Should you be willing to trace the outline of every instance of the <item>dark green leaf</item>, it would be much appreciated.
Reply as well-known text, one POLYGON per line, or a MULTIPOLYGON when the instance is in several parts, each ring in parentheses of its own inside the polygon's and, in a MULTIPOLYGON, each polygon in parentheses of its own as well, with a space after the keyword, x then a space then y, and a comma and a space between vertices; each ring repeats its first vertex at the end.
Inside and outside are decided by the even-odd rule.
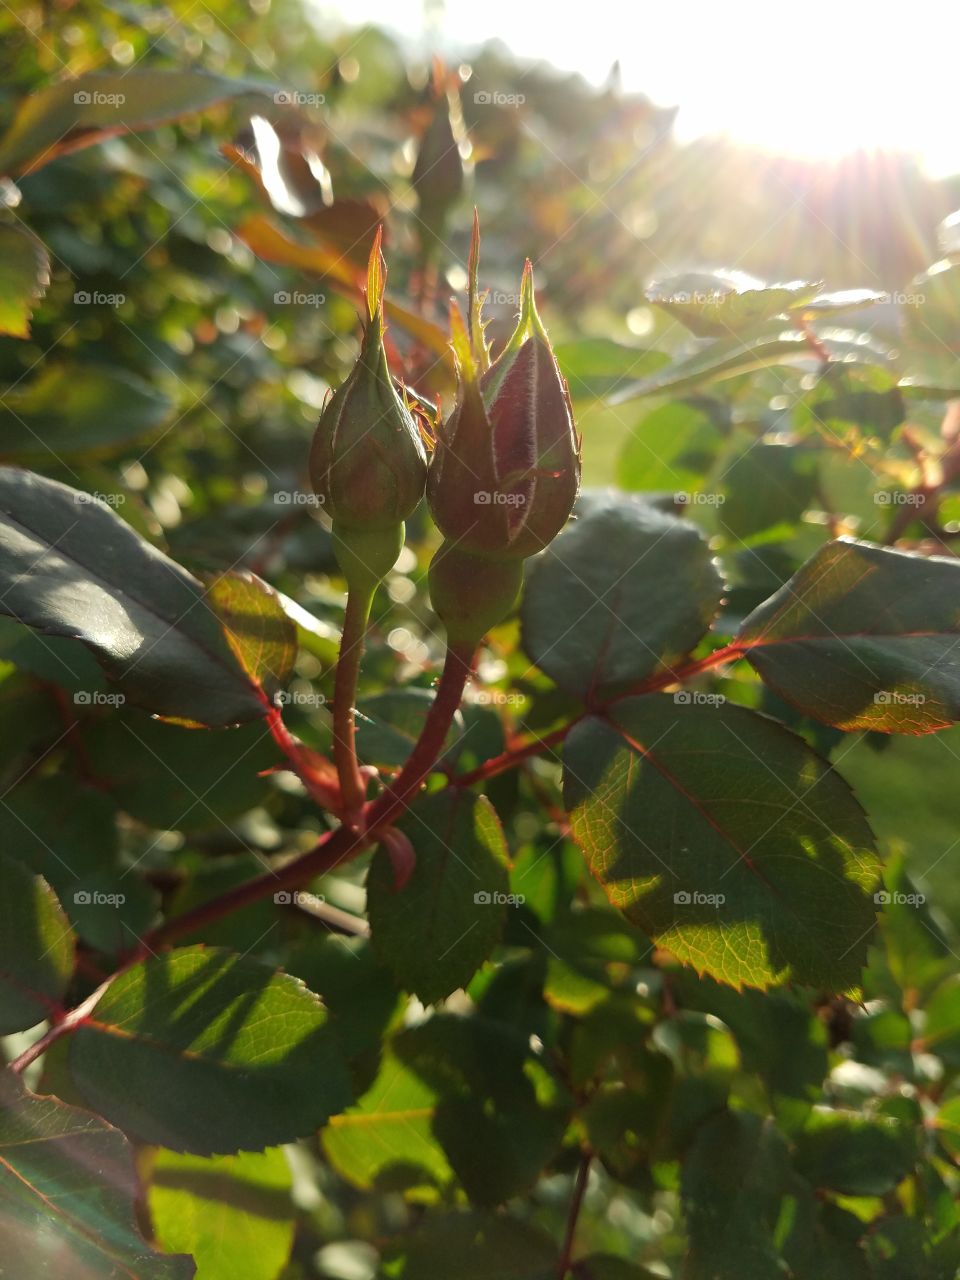
POLYGON ((203 1155, 264 1148, 311 1133, 351 1100, 344 1062, 319 1000, 294 978, 222 950, 198 947, 177 950, 133 968, 115 981, 71 1040, 69 1062, 74 1080, 87 1101, 110 1120, 148 1142, 203 1155))
POLYGON ((54 893, 41 877, 31 874, 22 864, 0 855, 0 1036, 26 1029, 49 1017, 53 1006, 59 1002, 73 974, 74 962, 74 938, 67 919, 54 893))
POLYGON ((400 825, 416 851, 416 864, 408 883, 397 893, 394 870, 384 846, 380 846, 369 871, 368 908, 374 948, 400 985, 427 1003, 437 1001, 467 983, 500 939, 508 907, 507 849, 496 813, 487 799, 464 789, 448 788, 417 801, 400 825))
POLYGON ((809 1192, 791 1172, 786 1142, 770 1122, 747 1112, 727 1112, 716 1117, 701 1128, 683 1165, 682 1196, 688 1222, 690 1250, 685 1262, 684 1280, 781 1280, 784 1275, 777 1238, 784 1201, 794 1201, 791 1217, 811 1212, 809 1192))
POLYGON ((802 1133, 795 1136, 795 1161, 797 1169, 813 1186, 855 1196, 882 1196, 893 1190, 911 1171, 918 1155, 916 1134, 911 1128, 889 1117, 866 1117, 854 1112, 831 1111, 821 1107, 812 1113, 802 1133))
POLYGON ((723 501, 718 508, 718 522, 725 533, 738 541, 782 524, 795 525, 817 496, 817 454, 812 450, 790 445, 754 443, 728 463, 719 482, 723 489, 723 501))
POLYGON ((190 1280, 196 1270, 191 1258, 160 1255, 143 1240, 136 1223, 135 1201, 139 1194, 131 1147, 120 1133, 97 1117, 52 1098, 38 1098, 25 1089, 17 1075, 7 1069, 0 1074, 0 1238, 3 1242, 2 1268, 14 1280, 48 1280, 55 1275, 70 1280, 98 1280, 121 1275, 127 1280, 190 1280))
MULTIPOLYGON (((390 690, 360 699, 357 706, 356 725, 357 752, 361 760, 379 768, 397 770, 404 764, 419 736, 435 695, 429 690, 416 688, 403 688, 390 690)), ((458 713, 447 735, 444 752, 451 751, 464 732, 462 716, 458 713)))
POLYGON ((599 693, 612 686, 635 682, 663 669, 698 643, 719 605, 723 584, 706 543, 695 526, 659 512, 634 497, 590 495, 580 519, 570 525, 530 567, 522 605, 522 640, 529 658, 561 686, 582 695, 599 693))
POLYGON ((616 704, 605 720, 590 718, 576 726, 565 745, 564 793, 574 835, 613 904, 680 960, 733 986, 766 986, 791 980, 840 991, 857 986, 876 914, 872 894, 879 884, 880 866, 866 819, 845 783, 800 739, 772 721, 730 704, 689 702, 690 694, 638 697, 616 704))
POLYGON ((389 1274, 407 1280, 437 1280, 441 1276, 456 1276, 456 1280, 552 1280, 556 1276, 557 1258, 556 1247, 545 1233, 536 1227, 505 1215, 462 1212, 428 1219, 416 1233, 398 1241, 389 1254, 399 1263, 399 1269, 391 1269, 389 1274))
POLYGON ((46 879, 58 895, 63 908, 82 940, 107 953, 132 947, 156 915, 157 898, 136 873, 121 868, 117 859, 116 805, 108 797, 65 776, 32 777, 6 794, 0 801, 0 846, 46 879))
MULTIPOLYGON (((172 409, 171 400, 132 373, 91 365, 51 367, 40 374, 35 381, 8 394, 0 411, 0 458, 48 469, 80 454, 85 457, 113 451, 145 435, 165 421, 172 409)), ((120 505, 126 500, 122 492, 104 495, 109 504, 120 505)))
POLYGON ((747 618, 737 638, 751 664, 776 691, 807 714, 844 730, 863 728, 884 732, 925 733, 942 728, 960 717, 960 562, 944 557, 923 557, 843 538, 826 545, 779 590, 747 618))
POLYGON ((260 717, 265 710, 231 652, 217 620, 204 601, 202 587, 189 573, 142 539, 105 504, 60 483, 14 468, 0 468, 0 548, 2 558, 0 610, 42 631, 83 640, 115 681, 122 696, 158 714, 219 726, 260 717))

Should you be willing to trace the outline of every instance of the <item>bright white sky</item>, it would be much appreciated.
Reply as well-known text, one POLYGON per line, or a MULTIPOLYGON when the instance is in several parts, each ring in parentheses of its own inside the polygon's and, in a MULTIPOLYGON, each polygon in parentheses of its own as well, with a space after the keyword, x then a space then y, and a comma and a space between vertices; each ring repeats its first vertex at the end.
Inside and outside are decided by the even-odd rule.
POLYGON ((956 52, 960 30, 960 7, 955 0, 832 0, 792 0, 552 0, 341 0, 340 4, 313 0, 320 13, 344 16, 351 26, 373 21, 406 38, 414 52, 438 49, 458 56, 497 36, 522 58, 542 59, 601 83, 615 58, 620 58, 625 88, 644 91, 660 105, 680 105, 676 134, 682 139, 724 131, 737 140, 809 158, 833 158, 855 149, 883 148, 914 152, 934 177, 960 171, 956 52))

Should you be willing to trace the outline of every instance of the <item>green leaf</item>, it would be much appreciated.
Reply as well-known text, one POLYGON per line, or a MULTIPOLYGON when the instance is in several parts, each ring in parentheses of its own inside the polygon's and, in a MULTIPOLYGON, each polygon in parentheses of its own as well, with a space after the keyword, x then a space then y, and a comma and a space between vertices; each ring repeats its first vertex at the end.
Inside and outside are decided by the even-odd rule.
POLYGON ((955 1160, 960 1158, 960 1097, 956 1097, 944 1104, 937 1113, 933 1123, 936 1130, 944 1147, 955 1160))
MULTIPOLYGON (((430 690, 409 687, 389 690, 360 699, 357 705, 356 736, 358 757, 365 763, 389 770, 397 770, 405 763, 419 736, 428 712, 434 700, 434 694, 430 690)), ((444 754, 451 751, 463 734, 463 716, 458 712, 445 740, 444 754)))
POLYGON ((725 465, 722 479, 723 500, 718 509, 718 522, 725 533, 738 542, 781 524, 795 525, 816 499, 818 454, 814 450, 791 445, 754 443, 725 465))
POLYGON ((612 988, 642 959, 643 941, 622 918, 608 909, 583 908, 558 915, 540 934, 546 953, 546 973, 543 990, 544 998, 553 1008, 582 1015, 608 997, 612 988))
POLYGON ((558 1260, 555 1246, 548 1235, 538 1227, 507 1216, 466 1211, 429 1218, 414 1234, 398 1240, 388 1251, 392 1264, 389 1274, 407 1280, 436 1280, 441 1276, 456 1276, 456 1280, 554 1280, 558 1260))
POLYGON ((265 1148, 311 1133, 351 1100, 346 1068, 319 999, 294 978, 220 949, 197 947, 177 950, 139 965, 120 976, 106 991, 91 1016, 72 1036, 69 1059, 71 1074, 84 1098, 108 1119, 148 1142, 202 1155, 265 1148))
POLYGON ((147 1204, 157 1237, 165 1248, 194 1255, 200 1280, 277 1280, 290 1254, 295 1231, 294 1210, 290 1195, 292 1177, 283 1149, 275 1148, 259 1153, 247 1153, 210 1159, 160 1150, 153 1156, 147 1204))
POLYGON ((394 871, 384 846, 380 846, 371 865, 368 880, 368 910, 374 948, 399 984, 426 1003, 438 1001, 467 983, 498 942, 505 923, 509 890, 506 843, 495 811, 487 798, 461 788, 448 788, 418 800, 400 824, 416 851, 416 863, 409 882, 396 893, 394 871))
POLYGON ((669 392, 676 396, 701 386, 767 367, 812 360, 810 344, 803 334, 784 323, 772 327, 761 336, 722 338, 677 359, 665 368, 626 386, 611 396, 610 403, 616 405, 640 397, 669 392))
POLYGON ((0 228, 0 333, 22 338, 30 337, 30 318, 36 302, 43 296, 50 281, 50 259, 46 248, 38 238, 24 228, 4 223, 0 228))
POLYGON ((131 947, 150 924, 157 910, 157 896, 138 876, 119 867, 117 857, 116 805, 106 796, 65 776, 30 777, 5 795, 0 806, 0 847, 50 883, 81 940, 109 954, 131 947))
POLYGON ((142 69, 115 73, 89 73, 52 84, 22 101, 6 134, 0 142, 0 173, 11 174, 34 170, 59 155, 93 144, 109 136, 146 129, 242 94, 272 92, 272 87, 249 81, 231 80, 194 71, 142 69))
POLYGON ((925 1051, 933 1052, 954 1068, 960 1068, 960 974, 955 973, 936 989, 927 1003, 925 1010, 925 1021, 920 1046, 925 1051))
POLYGON ((276 591, 250 572, 231 572, 217 577, 207 587, 207 598, 222 623, 227 641, 244 672, 270 696, 286 684, 292 672, 297 653, 297 625, 285 612, 276 591))
MULTIPOLYGON (((73 364, 45 369, 33 382, 6 395, 0 413, 0 459, 48 469, 78 455, 88 456, 108 454, 151 432, 168 418, 173 406, 169 398, 142 379, 122 370, 90 364, 73 364)), ((116 505, 126 500, 122 493, 107 495, 107 500, 116 505)))
POLYGON ((721 1019, 733 1032, 740 1050, 743 1070, 759 1074, 770 1097, 777 1099, 801 1099, 807 1107, 780 1107, 781 1121, 806 1114, 806 1109, 817 1097, 828 1071, 827 1036, 822 1020, 812 1015, 805 1002, 794 992, 759 992, 749 989, 738 992, 706 978, 697 978, 688 971, 680 971, 673 980, 677 1000, 686 1008, 695 1009, 721 1019))
MULTIPOLYGON (((707 343, 699 342, 694 350, 681 356, 668 366, 647 378, 627 386, 612 396, 609 403, 615 405, 640 397, 669 392, 674 395, 684 394, 693 389, 765 368, 779 366, 808 366, 812 371, 822 366, 822 359, 802 330, 790 327, 789 319, 778 323, 770 322, 761 331, 750 336, 726 337, 707 343)), ((861 336, 848 330, 831 328, 817 331, 818 346, 835 362, 877 365, 892 358, 886 349, 857 339, 861 336)))
POLYGON ((759 326, 792 308, 804 308, 816 297, 820 286, 814 283, 797 281, 783 284, 765 284, 739 272, 710 272, 672 277, 656 283, 646 290, 648 300, 666 311, 698 336, 725 337, 752 333, 759 326))
POLYGON ((626 346, 606 338, 593 337, 578 339, 558 344, 554 351, 562 376, 567 380, 573 402, 605 396, 616 390, 626 379, 653 373, 669 362, 669 356, 659 351, 626 346))
POLYGON ((814 1186, 853 1196, 882 1196, 892 1191, 912 1170, 918 1156, 916 1133, 912 1128, 890 1117, 868 1117, 855 1113, 816 1108, 812 1113, 802 1133, 795 1135, 795 1163, 798 1170, 814 1186))
POLYGON ((363 1190, 402 1190, 416 1199, 435 1199, 437 1189, 447 1186, 454 1178, 449 1162, 431 1130, 437 1103, 437 1090, 388 1051, 375 1081, 355 1106, 331 1118, 322 1135, 322 1147, 333 1166, 349 1181, 363 1190))
POLYGON ((901 324, 903 385, 953 393, 960 391, 960 264, 944 260, 937 263, 910 284, 908 296, 915 300, 902 308, 901 324))
POLYGON ((872 895, 879 882, 880 867, 868 823, 846 784, 800 739, 775 722, 730 704, 689 702, 690 694, 633 698, 614 705, 606 719, 588 718, 575 727, 567 741, 564 757, 564 793, 574 835, 612 903, 681 961, 732 986, 764 987, 790 980, 840 991, 857 986, 876 915, 872 895))
POLYGON ((58 900, 50 887, 41 877, 31 874, 22 864, 0 855, 0 1036, 27 1029, 49 1017, 52 1009, 61 999, 72 976, 75 962, 73 933, 58 900))
POLYGON ((882 905, 880 925, 885 945, 885 959, 892 975, 902 991, 910 993, 929 990, 955 968, 956 952, 927 905, 926 898, 909 875, 902 854, 894 853, 887 861, 883 871, 884 887, 876 897, 882 905))
POLYGON ((624 1258, 608 1254, 592 1254, 577 1261, 573 1274, 576 1280, 658 1280, 656 1274, 624 1258))
POLYGON ((157 714, 220 726, 263 716, 265 709, 233 656, 217 620, 204 601, 202 587, 189 573, 142 539, 105 504, 60 483, 14 468, 0 468, 0 610, 41 631, 82 640, 117 684, 123 696, 157 714))
POLYGON ((683 1273, 686 1280, 780 1280, 786 1274, 780 1258, 779 1231, 784 1206, 790 1211, 787 1221, 812 1212, 808 1188, 791 1172, 787 1144, 771 1122, 746 1112, 725 1112, 711 1120, 700 1129, 684 1162, 681 1192, 687 1218, 690 1246, 683 1273))
POLYGON ((531 1044, 529 1035, 489 1018, 436 1014, 427 1021, 407 1029, 394 1038, 394 1050, 416 1074, 438 1092, 432 1127, 471 1202, 489 1207, 527 1192, 557 1153, 570 1116, 570 1098, 531 1044))
POLYGON ((14 1280, 46 1280, 55 1275, 71 1280, 98 1280, 121 1275, 127 1280, 189 1280, 196 1272, 191 1258, 165 1256, 153 1250, 139 1233, 134 1206, 138 1193, 132 1150, 123 1135, 96 1116, 51 1098, 39 1098, 29 1092, 13 1071, 0 1072, 0 1236, 3 1242, 3 1270, 14 1280))
POLYGON ((838 728, 919 734, 942 729, 960 716, 960 562, 943 557, 923 557, 843 538, 826 545, 781 588, 746 619, 736 640, 766 683, 808 715, 838 728))
POLYGON ((278 764, 278 751, 263 721, 241 726, 230 733, 196 733, 181 726, 152 719, 134 709, 123 708, 84 728, 84 741, 95 776, 110 779, 111 796, 126 812, 148 825, 165 830, 183 829, 191 831, 208 828, 222 835, 229 829, 227 820, 263 802, 270 791, 270 782, 259 774, 278 764))
POLYGON ((659 405, 640 421, 627 439, 617 463, 617 480, 620 487, 632 491, 666 491, 685 498, 702 489, 722 438, 717 425, 704 402, 678 400, 659 405))
POLYGON ((562 687, 582 695, 601 693, 612 686, 633 683, 662 670, 697 644, 718 608, 724 585, 705 541, 696 528, 631 497, 590 495, 578 520, 571 524, 529 568, 521 612, 523 645, 531 660, 562 687))

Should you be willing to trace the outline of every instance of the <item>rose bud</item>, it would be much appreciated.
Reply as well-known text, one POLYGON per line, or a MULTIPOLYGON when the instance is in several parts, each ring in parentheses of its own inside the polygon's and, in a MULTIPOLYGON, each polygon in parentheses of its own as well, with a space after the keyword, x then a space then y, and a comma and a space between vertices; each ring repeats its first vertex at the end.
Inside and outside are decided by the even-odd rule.
POLYGON ((421 433, 410 410, 393 386, 384 348, 383 294, 386 274, 379 230, 369 262, 367 297, 369 321, 365 329, 361 352, 350 374, 324 406, 314 437, 310 457, 311 482, 333 524, 336 554, 347 579, 366 569, 379 580, 393 565, 403 543, 403 521, 413 513, 424 491, 428 461, 421 433))
POLYGON ((580 451, 569 395, 535 305, 532 267, 528 260, 523 273, 520 323, 501 354, 487 371, 479 375, 474 355, 479 355, 475 323, 472 349, 457 312, 452 325, 461 385, 457 405, 439 435, 428 478, 427 495, 434 520, 444 536, 462 550, 498 558, 525 558, 541 550, 556 536, 570 515, 580 484, 580 451))

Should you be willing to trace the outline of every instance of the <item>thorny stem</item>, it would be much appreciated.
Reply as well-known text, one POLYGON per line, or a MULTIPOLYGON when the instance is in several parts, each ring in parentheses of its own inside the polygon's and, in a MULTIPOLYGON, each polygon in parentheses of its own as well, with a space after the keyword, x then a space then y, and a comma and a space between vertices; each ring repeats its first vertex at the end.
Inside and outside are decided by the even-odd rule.
POLYGON ((364 641, 375 589, 375 585, 369 587, 352 587, 348 591, 339 656, 336 669, 333 710, 333 751, 343 803, 344 821, 355 826, 366 799, 366 785, 360 772, 355 745, 355 706, 364 641))

